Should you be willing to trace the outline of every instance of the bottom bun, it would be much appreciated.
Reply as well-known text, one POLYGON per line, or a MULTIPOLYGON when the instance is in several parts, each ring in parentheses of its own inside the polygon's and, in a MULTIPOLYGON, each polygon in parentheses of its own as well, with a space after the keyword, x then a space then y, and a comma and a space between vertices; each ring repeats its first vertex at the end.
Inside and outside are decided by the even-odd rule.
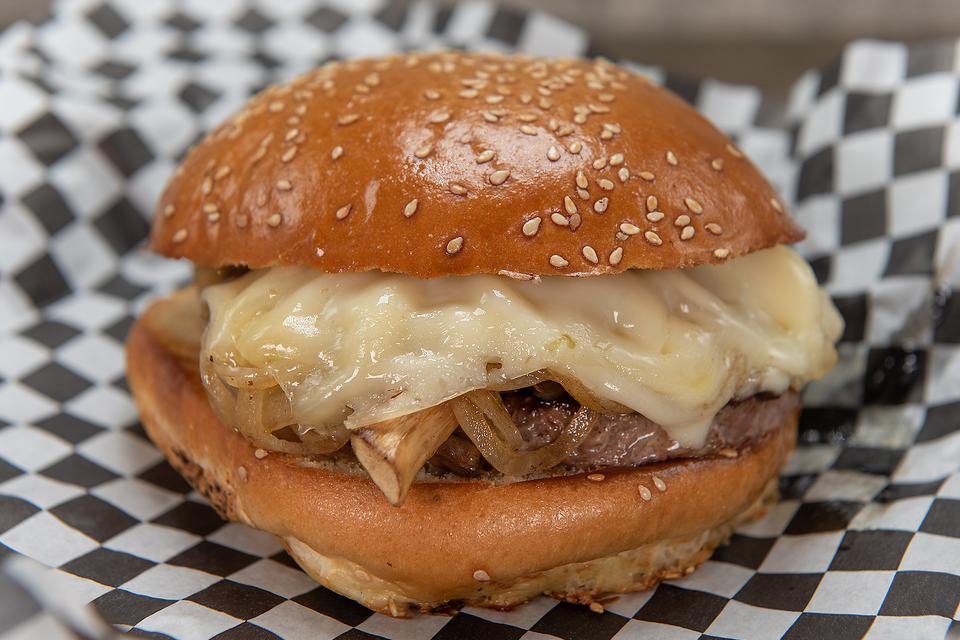
POLYGON ((212 411, 196 370, 186 368, 149 331, 147 318, 133 326, 127 344, 128 377, 147 432, 170 462, 224 517, 276 534, 304 570, 320 583, 377 611, 395 616, 446 610, 466 605, 507 609, 542 594, 586 604, 616 593, 648 589, 662 580, 683 576, 709 557, 738 524, 759 516, 775 500, 777 475, 796 442, 796 413, 738 456, 681 460, 595 474, 556 476, 510 483, 488 479, 458 479, 421 474, 401 508, 392 506, 357 465, 328 463, 257 450, 242 435, 221 423, 212 411))

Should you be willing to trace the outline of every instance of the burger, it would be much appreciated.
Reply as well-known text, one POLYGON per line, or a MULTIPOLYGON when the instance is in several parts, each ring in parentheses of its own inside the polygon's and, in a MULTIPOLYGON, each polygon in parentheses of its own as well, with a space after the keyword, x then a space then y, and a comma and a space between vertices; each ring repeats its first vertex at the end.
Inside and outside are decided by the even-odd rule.
POLYGON ((148 434, 172 464, 223 517, 275 534, 302 568, 320 583, 377 611, 398 617, 471 605, 508 609, 542 593, 600 609, 604 598, 688 574, 741 524, 762 514, 776 498, 777 476, 795 443, 799 389, 831 368, 842 321, 805 262, 786 245, 803 237, 767 180, 731 141, 675 96, 612 62, 439 52, 334 62, 262 92, 190 151, 158 201, 150 248, 196 265, 194 282, 150 307, 132 329, 127 344, 129 379, 148 434))

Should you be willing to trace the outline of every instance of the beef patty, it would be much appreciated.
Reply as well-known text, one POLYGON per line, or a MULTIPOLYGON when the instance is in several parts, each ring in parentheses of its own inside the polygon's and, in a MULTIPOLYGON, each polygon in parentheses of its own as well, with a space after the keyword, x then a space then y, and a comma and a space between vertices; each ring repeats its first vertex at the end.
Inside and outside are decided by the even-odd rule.
MULTIPOLYGON (((725 455, 734 456, 737 450, 748 447, 766 433, 782 424, 786 416, 800 409, 797 393, 789 392, 779 396, 757 396, 728 404, 719 412, 710 428, 704 446, 696 449, 687 448, 669 437, 662 427, 638 413, 603 415, 577 450, 562 463, 563 467, 576 472, 600 468, 633 467, 673 458, 725 455)), ((524 390, 502 394, 504 404, 516 423, 528 449, 535 449, 554 441, 579 406, 571 397, 564 395, 555 399, 544 399, 524 390)), ((489 466, 471 441, 459 431, 442 445, 430 462, 435 467, 461 475, 472 476, 488 470, 489 466)))

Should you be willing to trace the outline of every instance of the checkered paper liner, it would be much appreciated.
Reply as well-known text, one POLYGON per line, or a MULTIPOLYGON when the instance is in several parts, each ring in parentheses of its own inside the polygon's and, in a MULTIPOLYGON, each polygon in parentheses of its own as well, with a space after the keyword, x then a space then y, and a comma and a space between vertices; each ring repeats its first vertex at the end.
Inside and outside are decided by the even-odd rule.
POLYGON ((423 48, 458 47, 564 55, 597 54, 586 32, 542 13, 520 13, 480 1, 444 7, 425 1, 259 2, 255 1, 71 0, 57 2, 51 19, 36 28, 18 24, 0 36, 0 556, 9 556, 0 575, 0 638, 108 637, 115 629, 180 638, 704 638, 937 638, 960 634, 960 300, 960 282, 960 46, 952 41, 913 46, 867 41, 850 44, 836 64, 800 77, 784 110, 753 88, 679 79, 655 69, 633 67, 677 92, 738 141, 781 191, 809 235, 799 246, 846 319, 837 369, 806 392, 800 444, 781 481, 783 499, 762 521, 743 527, 696 572, 651 591, 621 596, 601 614, 543 597, 508 614, 467 608, 455 616, 392 620, 318 586, 299 571, 272 536, 221 521, 167 464, 144 435, 124 378, 122 339, 148 300, 190 277, 189 267, 142 252, 154 200, 188 145, 242 104, 253 91, 330 59, 423 48))

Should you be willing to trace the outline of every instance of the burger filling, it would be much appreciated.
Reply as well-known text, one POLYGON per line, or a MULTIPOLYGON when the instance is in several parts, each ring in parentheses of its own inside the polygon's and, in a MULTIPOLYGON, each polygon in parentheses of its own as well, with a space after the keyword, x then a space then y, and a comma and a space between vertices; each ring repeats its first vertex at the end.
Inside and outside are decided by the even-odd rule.
POLYGON ((198 346, 202 379, 218 416, 263 449, 305 455, 326 455, 348 445, 390 499, 398 504, 423 464, 470 475, 491 467, 506 476, 522 476, 556 467, 574 469, 639 465, 671 457, 730 452, 759 435, 796 407, 795 390, 832 367, 842 322, 805 262, 788 248, 776 247, 715 265, 676 270, 640 271, 586 278, 546 277, 525 281, 489 274, 424 280, 380 272, 329 274, 295 266, 252 271, 202 288, 209 319, 198 346))

